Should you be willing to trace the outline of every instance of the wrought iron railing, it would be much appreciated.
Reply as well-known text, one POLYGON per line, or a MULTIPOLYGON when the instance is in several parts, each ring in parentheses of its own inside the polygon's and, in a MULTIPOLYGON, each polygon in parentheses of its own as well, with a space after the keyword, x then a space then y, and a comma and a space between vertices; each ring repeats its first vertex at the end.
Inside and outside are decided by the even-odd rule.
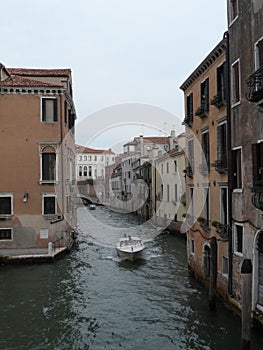
POLYGON ((256 70, 253 74, 251 74, 247 80, 247 92, 246 96, 249 101, 252 102, 257 102, 263 99, 263 66, 260 67, 260 68, 256 70))

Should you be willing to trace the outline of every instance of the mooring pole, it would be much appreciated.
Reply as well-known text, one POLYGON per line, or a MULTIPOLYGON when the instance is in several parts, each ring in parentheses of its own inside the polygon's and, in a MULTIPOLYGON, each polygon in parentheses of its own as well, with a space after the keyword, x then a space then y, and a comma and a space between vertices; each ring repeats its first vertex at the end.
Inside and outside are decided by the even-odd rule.
POLYGON ((251 259, 244 259, 241 269, 241 274, 242 280, 241 278, 242 288, 242 324, 241 343, 240 350, 250 350, 251 326, 251 305, 252 291, 251 293, 252 285, 252 266, 251 259))
POLYGON ((209 310, 212 311, 216 311, 216 293, 217 273, 217 242, 215 237, 211 237, 210 248, 211 255, 210 262, 210 270, 209 289, 209 310))

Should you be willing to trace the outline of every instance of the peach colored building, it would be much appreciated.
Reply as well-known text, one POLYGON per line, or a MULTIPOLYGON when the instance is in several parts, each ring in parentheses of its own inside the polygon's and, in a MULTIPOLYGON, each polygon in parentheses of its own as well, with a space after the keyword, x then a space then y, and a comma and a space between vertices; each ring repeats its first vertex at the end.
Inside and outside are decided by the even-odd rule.
POLYGON ((226 59, 227 41, 225 34, 224 37, 180 87, 184 91, 185 101, 185 116, 184 123, 186 127, 186 206, 188 210, 185 224, 187 231, 187 246, 188 264, 193 273, 208 286, 211 276, 211 267, 212 261, 217 272, 213 278, 216 278, 216 289, 223 296, 227 296, 228 284, 228 229, 228 180, 227 157, 227 67, 226 59))
POLYGON ((0 183, 0 249, 46 248, 51 241, 53 246, 71 247, 73 232, 76 226, 75 195, 75 153, 74 126, 76 114, 72 97, 72 81, 70 69, 35 69, 7 68, 0 63, 0 116, 1 120, 0 155, 1 162, 0 183))

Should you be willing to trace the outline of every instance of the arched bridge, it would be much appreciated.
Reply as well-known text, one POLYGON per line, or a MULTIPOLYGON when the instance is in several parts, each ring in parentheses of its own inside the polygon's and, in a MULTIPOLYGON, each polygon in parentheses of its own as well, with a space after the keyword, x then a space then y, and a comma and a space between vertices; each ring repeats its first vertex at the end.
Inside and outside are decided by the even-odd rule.
POLYGON ((82 203, 85 205, 91 204, 95 204, 97 205, 101 204, 97 197, 92 197, 86 194, 84 194, 78 193, 77 195, 77 199, 80 200, 82 200, 82 203))

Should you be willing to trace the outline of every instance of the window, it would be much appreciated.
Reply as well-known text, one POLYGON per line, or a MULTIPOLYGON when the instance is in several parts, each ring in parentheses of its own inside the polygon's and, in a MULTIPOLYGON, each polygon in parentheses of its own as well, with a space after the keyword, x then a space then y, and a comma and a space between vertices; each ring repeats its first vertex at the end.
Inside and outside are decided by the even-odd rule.
POLYGON ((257 69, 263 66, 263 38, 261 38, 255 45, 255 68, 257 69))
POLYGON ((195 253, 195 242, 193 238, 190 238, 190 252, 193 256, 195 253))
POLYGON ((240 148, 233 150, 232 153, 233 170, 232 177, 233 189, 242 189, 242 171, 241 152, 241 148, 240 148))
POLYGON ((194 189, 192 186, 190 189, 190 197, 189 212, 192 217, 194 216, 194 189))
POLYGON ((169 202, 170 198, 170 191, 169 184, 167 184, 167 202, 169 202))
POLYGON ((161 185, 161 195, 160 199, 162 202, 163 196, 163 185, 161 185))
POLYGON ((91 161, 92 159, 92 157, 90 156, 88 156, 88 161, 91 161))
POLYGON ((71 213, 72 211, 72 198, 69 194, 67 197, 66 195, 66 203, 67 213, 71 213))
POLYGON ((234 236, 235 247, 234 245, 235 252, 236 254, 241 255, 243 254, 243 226, 238 224, 235 224, 234 228, 234 232, 235 238, 234 236))
POLYGON ((174 199, 176 203, 178 200, 178 188, 176 183, 174 186, 174 199))
POLYGON ((97 156, 94 156, 94 161, 97 161, 97 156))
POLYGON ((201 84, 201 108, 204 112, 208 112, 209 110, 209 80, 207 77, 201 84))
POLYGON ((79 177, 82 177, 82 166, 79 166, 79 177))
POLYGON ((42 98, 42 122, 52 123, 53 122, 57 122, 57 99, 55 98, 42 98))
POLYGON ((84 161, 87 161, 87 156, 84 156, 84 161))
POLYGON ((204 188, 204 206, 203 211, 204 217, 206 221, 207 226, 209 226, 210 216, 210 189, 208 188, 204 188))
POLYGON ((228 257, 222 256, 222 275, 223 275, 227 276, 228 274, 228 257))
POLYGON ((56 156, 55 152, 51 153, 43 153, 42 156, 42 181, 55 181, 56 177, 56 156))
POLYGON ((79 156, 79 161, 82 161, 82 156, 79 156))
POLYGON ((218 171, 221 170, 226 170, 227 168, 227 126, 226 122, 225 122, 217 126, 217 155, 216 168, 218 171))
POLYGON ((175 159, 174 164, 174 172, 177 172, 177 161, 175 159))
POLYGON ((83 171, 83 176, 86 177, 87 177, 87 166, 84 166, 83 171))
POLYGON ((202 155, 202 164, 208 167, 210 162, 209 138, 209 133, 206 129, 206 131, 202 133, 202 137, 201 142, 203 154, 202 155))
POLYGON ((64 101, 64 123, 67 124, 68 122, 68 112, 67 103, 68 102, 64 101))
POLYGON ((226 100, 226 78, 227 70, 226 72, 227 66, 225 61, 224 63, 220 65, 217 69, 217 89, 218 103, 225 102, 226 100))
POLYGON ((92 177, 92 166, 89 166, 89 175, 88 173, 89 177, 92 177))
POLYGON ((231 72, 232 90, 232 105, 234 105, 239 102, 240 102, 240 73, 239 60, 232 64, 231 72))
POLYGON ((0 194, 0 216, 6 216, 13 215, 13 196, 10 194, 0 194))
POLYGON ((188 169, 189 173, 193 174, 194 172, 194 140, 192 139, 188 141, 188 169))
POLYGON ((255 144, 252 144, 252 153, 253 173, 253 186, 257 187, 261 186, 259 187, 263 186, 263 141, 260 142, 255 144))
POLYGON ((229 19, 230 25, 238 15, 238 0, 229 0, 229 19))
POLYGON ((228 191, 227 187, 221 187, 220 190, 220 220, 221 224, 226 225, 228 224, 228 201, 227 194, 228 196, 228 191))
POLYGON ((56 204, 56 196, 54 195, 45 195, 43 196, 42 211, 43 215, 55 215, 57 211, 56 204))
POLYGON ((165 165, 161 164, 161 174, 163 174, 163 170, 164 166, 165 165))
POLYGON ((3 240, 12 240, 12 229, 8 228, 0 228, 0 241, 3 240))
POLYGON ((192 125, 193 121, 193 93, 191 93, 187 96, 186 105, 186 121, 185 119, 186 124, 191 125, 192 125))
POLYGON ((169 173, 169 163, 167 161, 166 166, 166 172, 169 173))

